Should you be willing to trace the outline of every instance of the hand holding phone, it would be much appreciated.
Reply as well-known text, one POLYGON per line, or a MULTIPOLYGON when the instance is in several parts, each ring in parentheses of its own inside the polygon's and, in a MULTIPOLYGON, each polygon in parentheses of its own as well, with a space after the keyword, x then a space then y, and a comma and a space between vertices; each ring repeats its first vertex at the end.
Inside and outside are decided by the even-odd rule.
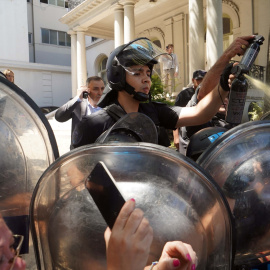
POLYGON ((85 186, 88 191, 92 197, 94 201, 102 215, 109 227, 112 228, 119 213, 121 209, 125 203, 125 201, 122 195, 118 189, 115 181, 113 177, 106 166, 103 162, 99 161, 94 168, 85 181, 85 186))
POLYGON ((88 91, 83 91, 83 98, 86 99, 88 98, 88 93, 89 95, 88 91))

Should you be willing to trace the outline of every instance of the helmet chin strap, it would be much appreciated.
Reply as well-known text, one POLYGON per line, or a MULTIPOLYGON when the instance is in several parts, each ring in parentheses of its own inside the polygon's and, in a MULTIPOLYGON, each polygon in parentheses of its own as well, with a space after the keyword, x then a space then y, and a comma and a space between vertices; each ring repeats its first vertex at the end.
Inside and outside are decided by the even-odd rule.
POLYGON ((132 97, 136 100, 141 101, 148 101, 149 99, 149 94, 147 94, 140 92, 136 92, 134 87, 133 87, 127 83, 126 82, 125 91, 129 94, 134 96, 132 97))

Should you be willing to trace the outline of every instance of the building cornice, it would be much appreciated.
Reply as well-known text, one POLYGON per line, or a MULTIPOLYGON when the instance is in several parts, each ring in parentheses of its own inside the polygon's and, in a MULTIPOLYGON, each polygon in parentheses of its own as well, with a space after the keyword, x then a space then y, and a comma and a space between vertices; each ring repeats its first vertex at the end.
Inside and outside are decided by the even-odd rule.
POLYGON ((76 25, 80 25, 80 21, 86 16, 90 16, 91 18, 91 14, 96 13, 96 11, 102 11, 110 9, 110 7, 115 6, 118 4, 119 0, 86 0, 80 4, 65 15, 61 18, 60 17, 59 21, 70 26, 71 27, 76 25))

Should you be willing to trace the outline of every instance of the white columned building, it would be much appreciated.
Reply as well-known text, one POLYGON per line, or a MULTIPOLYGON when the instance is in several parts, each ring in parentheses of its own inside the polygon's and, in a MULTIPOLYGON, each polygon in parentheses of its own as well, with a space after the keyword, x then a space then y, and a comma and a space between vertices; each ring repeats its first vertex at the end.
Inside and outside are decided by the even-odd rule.
POLYGON ((207 0, 207 8, 206 12, 207 14, 206 18, 207 22, 206 41, 206 49, 207 53, 206 57, 207 65, 208 69, 212 67, 221 55, 223 52, 223 33, 222 10, 222 0, 207 0))
POLYGON ((77 88, 85 84, 87 77, 86 60, 86 56, 85 37, 85 29, 81 27, 77 27, 73 30, 77 31, 77 88))
POLYGON ((114 10, 114 40, 115 48, 123 44, 124 42, 124 9, 122 5, 118 4, 114 10))

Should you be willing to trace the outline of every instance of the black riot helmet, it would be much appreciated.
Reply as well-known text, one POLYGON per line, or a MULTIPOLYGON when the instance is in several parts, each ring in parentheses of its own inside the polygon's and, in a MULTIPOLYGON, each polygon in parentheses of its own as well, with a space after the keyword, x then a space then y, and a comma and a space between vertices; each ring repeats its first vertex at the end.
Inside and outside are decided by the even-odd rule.
POLYGON ((150 68, 152 73, 154 65, 158 63, 158 57, 166 58, 170 59, 171 57, 164 51, 153 43, 147 38, 143 37, 144 38, 139 38, 132 41, 127 44, 117 47, 110 55, 108 59, 106 67, 108 83, 110 88, 110 90, 99 102, 98 106, 104 107, 110 104, 111 99, 116 97, 118 91, 124 90, 131 95, 138 101, 146 101, 149 99, 149 95, 144 93, 139 93, 135 92, 134 88, 126 82, 126 72, 132 72, 130 68, 131 66, 138 65, 144 66, 146 65, 150 68))
POLYGON ((197 132, 190 137, 190 141, 187 147, 187 151, 185 155, 196 161, 199 157, 206 149, 209 146, 225 132, 227 131, 227 129, 222 127, 207 127, 197 132))

